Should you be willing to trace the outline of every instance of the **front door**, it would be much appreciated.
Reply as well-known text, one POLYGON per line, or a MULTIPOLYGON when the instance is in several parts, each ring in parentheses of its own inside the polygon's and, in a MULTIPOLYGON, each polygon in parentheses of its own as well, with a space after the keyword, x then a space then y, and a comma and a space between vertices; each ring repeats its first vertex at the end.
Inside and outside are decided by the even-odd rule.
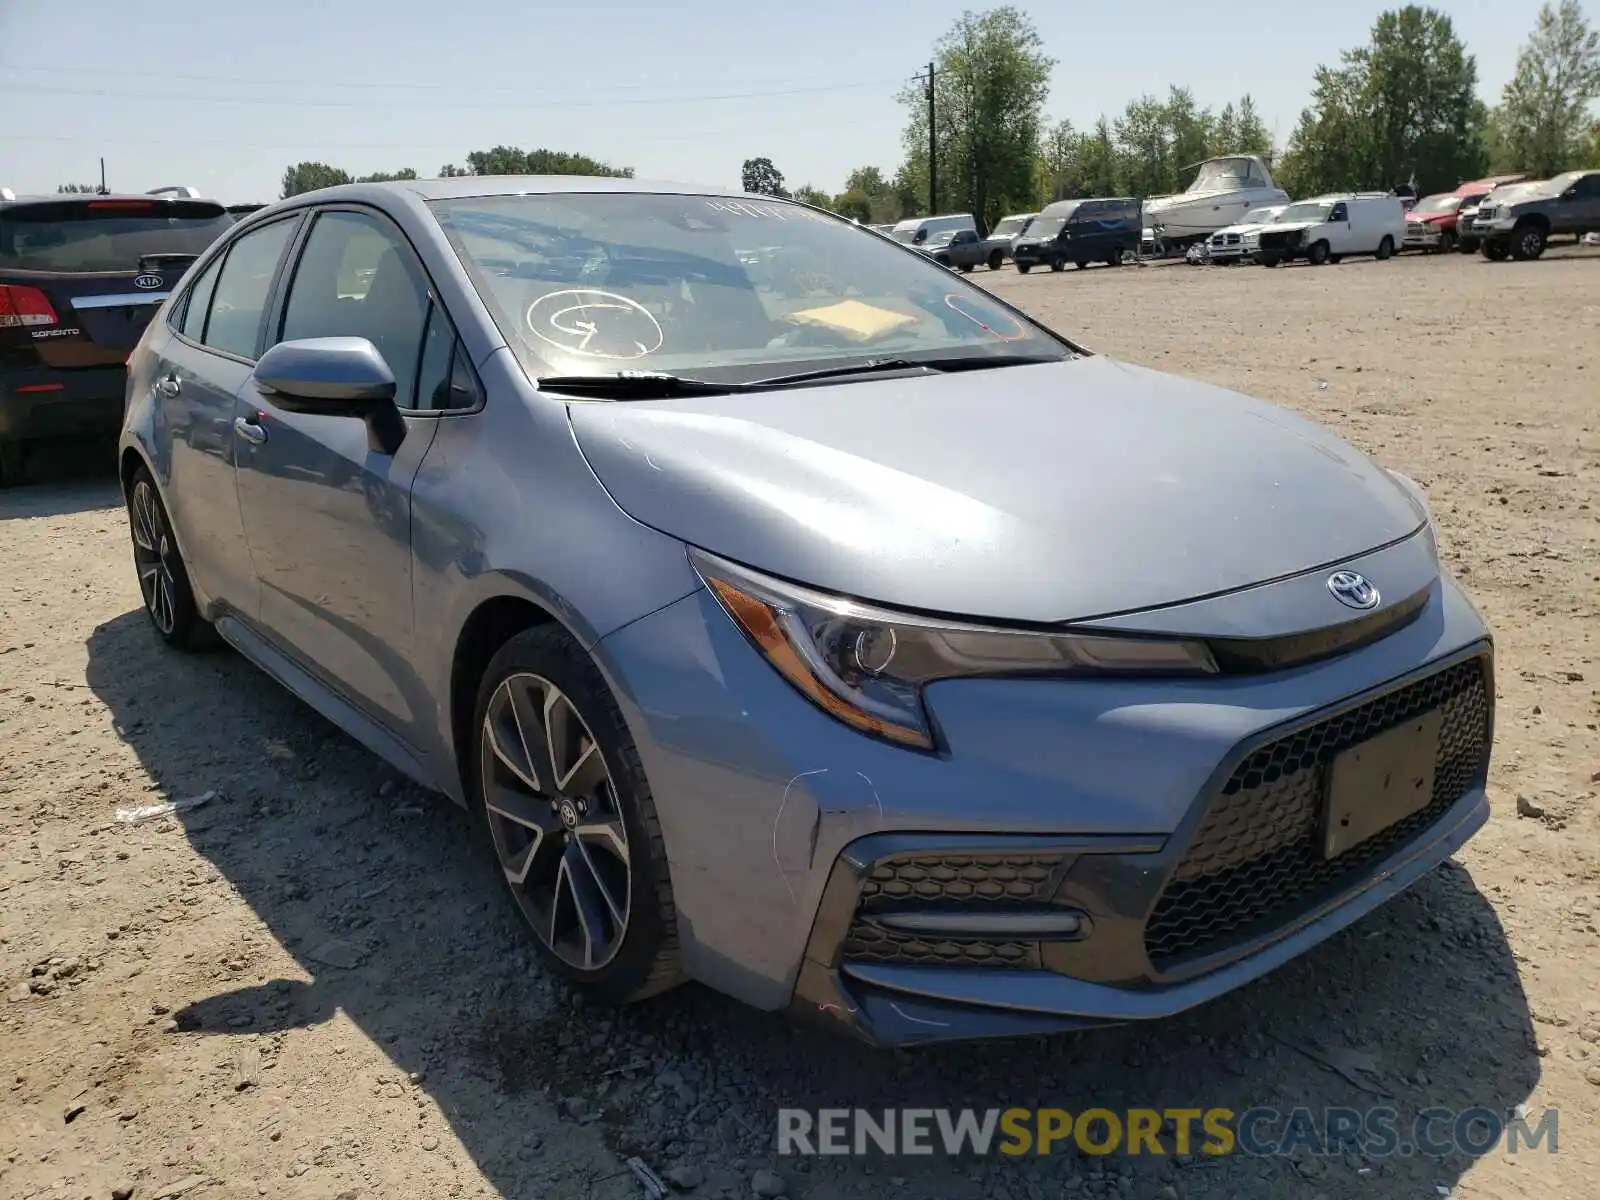
POLYGON ((410 487, 437 428, 436 420, 415 413, 417 381, 437 356, 424 354, 431 302, 426 276, 405 238, 386 219, 369 210, 342 208, 318 212, 302 244, 285 295, 279 327, 267 343, 327 336, 367 337, 383 355, 397 382, 396 401, 407 423, 407 435, 394 455, 375 448, 359 418, 288 413, 249 384, 239 425, 238 490, 247 539, 260 587, 259 626, 270 640, 391 732, 409 740, 423 695, 414 670, 410 534, 410 487))

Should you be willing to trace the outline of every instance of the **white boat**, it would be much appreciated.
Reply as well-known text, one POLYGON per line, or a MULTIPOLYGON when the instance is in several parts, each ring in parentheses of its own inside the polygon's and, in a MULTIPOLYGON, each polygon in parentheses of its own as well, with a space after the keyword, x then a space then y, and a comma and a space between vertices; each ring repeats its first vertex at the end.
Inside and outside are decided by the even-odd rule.
POLYGON ((1184 192, 1145 200, 1144 215, 1150 226, 1159 227, 1163 242, 1177 245, 1202 239, 1242 219, 1250 210, 1265 206, 1290 203, 1287 193, 1275 186, 1263 158, 1251 155, 1225 155, 1201 163, 1196 178, 1184 192))

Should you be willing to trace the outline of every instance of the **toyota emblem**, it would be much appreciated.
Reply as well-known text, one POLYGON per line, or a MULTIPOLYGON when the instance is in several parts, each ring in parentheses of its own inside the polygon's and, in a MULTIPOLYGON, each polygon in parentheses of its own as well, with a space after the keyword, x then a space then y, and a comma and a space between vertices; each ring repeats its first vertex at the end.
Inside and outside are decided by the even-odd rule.
POLYGON ((141 289, 153 289, 161 287, 164 282, 161 276, 153 274, 140 274, 134 278, 134 286, 141 289))
POLYGON ((1328 578, 1326 586, 1335 599, 1350 608, 1362 610, 1369 610, 1377 606, 1381 598, 1377 587, 1359 573, 1348 571, 1337 571, 1328 578))

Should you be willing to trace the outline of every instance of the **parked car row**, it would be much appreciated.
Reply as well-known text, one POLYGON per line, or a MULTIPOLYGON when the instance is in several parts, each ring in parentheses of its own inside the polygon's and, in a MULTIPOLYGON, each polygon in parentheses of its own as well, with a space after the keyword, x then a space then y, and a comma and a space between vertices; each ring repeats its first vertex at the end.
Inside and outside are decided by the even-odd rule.
POLYGON ((1316 266, 1352 255, 1368 255, 1384 260, 1400 250, 1440 253, 1455 251, 1480 252, 1494 260, 1539 258, 1552 237, 1569 235, 1581 242, 1589 232, 1600 231, 1600 171, 1573 171, 1548 180, 1530 181, 1520 175, 1492 177, 1461 184, 1454 192, 1431 195, 1412 203, 1392 193, 1352 193, 1321 196, 1287 205, 1270 205, 1253 210, 1238 224, 1225 227, 1191 249, 1190 261, 1212 263, 1250 261, 1269 267, 1300 257, 1316 266))
POLYGON ((126 358, 150 319, 193 261, 244 214, 261 205, 226 206, 191 187, 173 186, 142 194, 64 194, 24 197, 0 188, 0 487, 22 476, 25 448, 41 438, 110 436, 122 416, 126 358))

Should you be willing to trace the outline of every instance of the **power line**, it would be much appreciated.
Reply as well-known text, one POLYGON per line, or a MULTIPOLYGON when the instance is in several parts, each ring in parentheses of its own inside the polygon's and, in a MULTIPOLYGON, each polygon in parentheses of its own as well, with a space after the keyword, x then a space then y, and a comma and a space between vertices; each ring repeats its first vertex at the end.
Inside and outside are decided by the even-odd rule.
POLYGON ((310 100, 300 98, 224 96, 130 89, 85 89, 45 85, 0 85, 0 90, 96 97, 137 97, 167 100, 201 100, 206 104, 262 105, 278 108, 365 109, 380 103, 386 108, 408 107, 433 111, 504 111, 520 109, 546 111, 563 109, 669 105, 673 104, 722 102, 886 87, 901 80, 870 81, 814 87, 676 97, 652 97, 583 101, 532 101, 520 104, 503 102, 467 104, 440 103, 430 100, 420 100, 410 105, 390 101, 310 100))
MULTIPOLYGON (((500 94, 519 95, 566 94, 574 91, 573 87, 542 88, 518 86, 462 85, 458 83, 390 82, 249 77, 232 74, 183 73, 148 71, 110 70, 83 67, 47 66, 0 63, 0 70, 47 74, 70 74, 168 81, 186 81, 293 87, 312 87, 324 90, 343 89, 404 91, 446 91, 456 94, 500 94)), ((622 91, 660 86, 649 82, 619 82, 608 85, 610 89, 622 91)), ((792 86, 811 86, 813 79, 784 81, 775 86, 786 88, 792 86)), ((850 84, 825 86, 857 86, 850 84)))

